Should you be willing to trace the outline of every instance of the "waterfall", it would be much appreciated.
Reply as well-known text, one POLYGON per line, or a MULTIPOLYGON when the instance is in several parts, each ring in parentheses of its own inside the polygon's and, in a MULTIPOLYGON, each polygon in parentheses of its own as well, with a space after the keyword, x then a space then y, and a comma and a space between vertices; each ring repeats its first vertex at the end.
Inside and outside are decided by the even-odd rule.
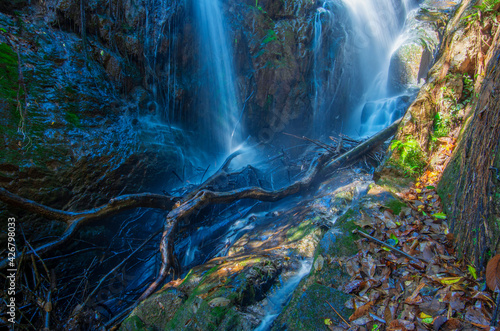
POLYGON ((176 68, 174 55, 176 50, 175 47, 175 36, 179 33, 175 15, 179 5, 165 1, 159 0, 147 0, 145 7, 145 35, 147 36, 144 41, 145 73, 145 82, 152 95, 152 100, 145 111, 148 115, 153 115, 157 120, 171 124, 178 121, 175 106, 176 68), (161 50, 162 45, 167 50, 161 50))
POLYGON ((200 131, 201 139, 210 141, 210 144, 220 152, 228 153, 241 142, 238 118, 239 116, 238 95, 231 48, 226 35, 225 21, 221 13, 220 5, 218 0, 198 0, 194 2, 199 28, 199 35, 201 43, 200 57, 202 70, 202 78, 204 86, 200 87, 204 90, 200 106, 204 108, 199 110, 203 115, 200 131))
MULTIPOLYGON (((413 6, 413 0, 326 0, 321 7, 317 9, 314 25, 314 57, 315 61, 314 70, 314 121, 315 131, 323 134, 333 130, 343 130, 350 134, 363 136, 373 131, 369 124, 373 122, 372 113, 362 112, 366 103, 382 99, 393 97, 387 87, 388 75, 391 55, 403 28, 406 16, 413 6)), ((378 120, 377 124, 388 125, 392 118, 393 109, 388 109, 388 115, 378 120)), ((386 108, 399 103, 392 100, 386 104, 386 108)), ((380 110, 381 107, 372 106, 371 110, 380 110)))

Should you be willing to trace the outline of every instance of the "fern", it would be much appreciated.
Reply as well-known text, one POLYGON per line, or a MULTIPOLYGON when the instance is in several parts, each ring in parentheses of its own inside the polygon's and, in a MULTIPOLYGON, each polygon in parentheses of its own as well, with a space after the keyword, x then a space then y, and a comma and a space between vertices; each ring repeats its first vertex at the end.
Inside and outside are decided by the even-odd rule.
POLYGON ((426 165, 424 153, 420 147, 419 143, 414 139, 408 139, 407 141, 403 142, 399 140, 393 140, 390 146, 391 150, 397 150, 399 154, 399 158, 395 159, 396 165, 400 167, 405 173, 411 176, 420 174, 425 166, 426 165))

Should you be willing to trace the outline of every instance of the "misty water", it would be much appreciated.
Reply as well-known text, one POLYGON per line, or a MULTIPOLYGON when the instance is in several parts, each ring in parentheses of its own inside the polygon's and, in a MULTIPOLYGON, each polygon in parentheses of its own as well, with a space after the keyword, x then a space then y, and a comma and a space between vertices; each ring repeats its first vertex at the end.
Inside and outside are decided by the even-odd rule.
MULTIPOLYGON (((313 107, 313 130, 318 138, 335 130, 362 137, 372 134, 389 125, 403 114, 412 97, 411 91, 391 91, 388 80, 391 57, 397 47, 413 36, 405 27, 405 19, 418 5, 415 0, 326 0, 318 7, 314 17, 313 42, 314 58, 312 103, 313 107)), ((241 120, 243 105, 236 80, 233 56, 234 52, 230 45, 227 25, 219 1, 202 0, 194 2, 194 7, 200 45, 201 91, 199 103, 209 108, 210 115, 198 119, 199 129, 193 142, 200 149, 205 149, 204 157, 192 156, 193 170, 191 174, 196 181, 206 178, 216 171, 222 160, 242 144, 245 137, 245 131, 241 120), (205 170, 196 166, 211 158, 217 160, 213 165, 205 170)), ((202 264, 215 257, 225 256, 233 243, 246 233, 258 227, 265 227, 269 219, 265 215, 280 208, 291 208, 293 200, 276 205, 257 203, 240 202, 227 207, 218 207, 209 214, 202 214, 197 217, 205 219, 177 241, 175 247, 184 275, 193 267, 202 264)), ((311 267, 311 260, 302 261, 295 274, 284 281, 268 299, 265 315, 257 330, 268 330, 302 278, 307 275, 311 267)), ((266 155, 253 151, 235 159, 232 169, 237 170, 248 164, 260 164, 260 170, 275 172, 275 165, 266 162, 266 155)), ((136 270, 140 277, 133 284, 137 286, 154 277, 156 271, 153 267, 156 259, 153 255, 136 270)), ((276 173, 270 181, 272 190, 286 185, 286 175, 276 173)), ((198 153, 196 147, 185 153, 186 158, 198 153)))

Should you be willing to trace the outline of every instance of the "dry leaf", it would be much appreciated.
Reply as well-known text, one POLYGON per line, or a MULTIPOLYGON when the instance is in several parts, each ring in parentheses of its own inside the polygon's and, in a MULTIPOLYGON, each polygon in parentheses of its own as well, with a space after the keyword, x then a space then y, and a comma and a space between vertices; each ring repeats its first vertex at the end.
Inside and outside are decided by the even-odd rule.
POLYGON ((361 280, 354 280, 344 285, 343 291, 348 294, 355 292, 360 288, 362 283, 365 283, 365 281, 361 280))
MULTIPOLYGON (((357 320, 363 316, 367 314, 373 305, 373 303, 372 301, 360 307, 350 316, 349 320, 352 321, 357 320)), ((359 323, 358 325, 360 325, 359 323)))
POLYGON ((495 292, 500 291, 500 254, 498 254, 495 256, 488 262, 486 270, 486 281, 487 285, 490 290, 495 292))
POLYGON ((447 318, 444 316, 438 316, 433 322, 433 327, 434 331, 438 331, 441 327, 441 326, 447 322, 447 318))
POLYGON ((322 255, 319 255, 314 263, 314 267, 316 271, 321 271, 323 267, 324 263, 324 257, 323 259, 322 255))
POLYGON ((414 330, 414 324, 408 321, 402 319, 398 319, 393 321, 389 324, 388 331, 399 331, 414 330))
POLYGON ((461 328, 461 324, 460 320, 454 318, 450 318, 441 326, 440 330, 443 331, 453 331, 458 330, 461 328))
POLYGON ((477 324, 482 325, 489 325, 489 321, 487 317, 481 312, 475 309, 468 309, 465 315, 465 320, 475 325, 477 324))
POLYGON ((415 290, 410 297, 408 297, 405 301, 405 303, 410 304, 415 304, 421 302, 422 299, 421 298, 419 295, 420 290, 425 286, 425 283, 421 283, 415 290))
POLYGON ((373 277, 375 273, 376 269, 376 267, 375 260, 369 255, 368 255, 362 259, 361 262, 363 269, 364 272, 371 277, 373 277))

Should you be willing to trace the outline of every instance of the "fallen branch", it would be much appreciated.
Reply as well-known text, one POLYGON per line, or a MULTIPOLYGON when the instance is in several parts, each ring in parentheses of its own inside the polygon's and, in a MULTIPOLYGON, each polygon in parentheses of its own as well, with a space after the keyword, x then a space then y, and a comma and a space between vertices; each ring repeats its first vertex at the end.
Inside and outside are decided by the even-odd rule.
POLYGON ((143 243, 124 259, 116 266, 103 277, 102 277, 97 285, 92 292, 88 295, 81 308, 86 305, 88 301, 96 292, 101 286, 108 277, 114 273, 123 265, 133 256, 139 251, 156 236, 161 233, 159 232, 161 231, 157 231, 147 238, 143 243))
POLYGON ((86 220, 90 220, 110 216, 120 212, 124 210, 142 207, 147 208, 154 208, 166 210, 170 210, 176 201, 176 198, 158 194, 148 193, 125 195, 111 199, 108 203, 99 207, 93 209, 80 212, 72 212, 55 209, 38 203, 32 200, 23 198, 10 192, 4 188, 0 187, 0 200, 9 205, 15 207, 31 212, 52 220, 65 221, 68 225, 82 218, 86 220))
MULTIPOLYGON (((228 156, 220 168, 211 176, 204 182, 197 187, 197 189, 191 192, 187 195, 187 199, 195 195, 200 191, 204 189, 220 178, 227 175, 227 172, 229 168, 231 161, 238 156, 244 153, 245 152, 241 150, 237 150, 228 156)), ((207 169, 203 175, 203 177, 208 169, 207 167, 207 169)))
POLYGON ((399 119, 385 129, 381 131, 362 143, 328 163, 325 167, 325 169, 336 167, 341 165, 346 162, 351 161, 365 154, 371 150, 385 142, 388 139, 394 135, 402 119, 399 119))
POLYGON ((359 230, 356 229, 351 232, 354 234, 358 234, 381 245, 386 247, 406 257, 411 260, 415 260, 419 262, 421 262, 428 263, 424 259, 412 256, 402 251, 395 247, 384 242, 365 233, 359 230))
POLYGON ((299 139, 306 141, 308 141, 316 145, 321 148, 325 149, 330 152, 332 153, 336 153, 337 151, 332 147, 317 140, 315 140, 302 136, 302 137, 288 133, 284 133, 282 134, 286 135, 299 139))
POLYGON ((337 311, 328 301, 325 301, 334 311, 347 325, 350 329, 351 327, 351 326, 337 311))

